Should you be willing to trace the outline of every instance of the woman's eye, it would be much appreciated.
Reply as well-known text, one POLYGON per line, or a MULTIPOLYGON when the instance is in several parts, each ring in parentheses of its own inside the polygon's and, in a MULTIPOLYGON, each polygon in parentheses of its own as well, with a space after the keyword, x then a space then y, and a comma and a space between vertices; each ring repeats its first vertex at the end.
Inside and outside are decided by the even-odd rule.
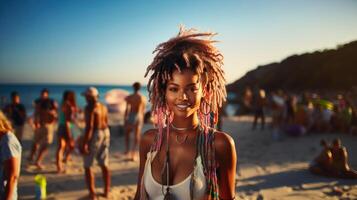
POLYGON ((179 90, 176 88, 169 88, 169 91, 173 92, 177 92, 179 90))
POLYGON ((191 92, 197 92, 198 90, 198 88, 196 87, 192 87, 191 90, 191 92))

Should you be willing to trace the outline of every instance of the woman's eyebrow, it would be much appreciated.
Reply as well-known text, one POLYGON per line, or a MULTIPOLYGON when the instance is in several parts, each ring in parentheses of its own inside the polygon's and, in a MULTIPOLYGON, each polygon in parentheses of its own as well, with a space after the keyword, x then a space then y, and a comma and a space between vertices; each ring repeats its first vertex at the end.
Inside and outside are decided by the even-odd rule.
POLYGON ((168 85, 179 86, 178 84, 170 82, 169 84, 168 82, 168 85))
MULTIPOLYGON (((195 86, 198 84, 196 83, 189 83, 191 84, 187 84, 185 87, 185 88, 195 86)), ((171 83, 173 82, 167 84, 169 85, 167 86, 171 86, 180 87, 180 85, 175 83, 171 83)))
POLYGON ((196 86, 197 83, 191 83, 187 85, 185 86, 187 87, 192 86, 196 86))

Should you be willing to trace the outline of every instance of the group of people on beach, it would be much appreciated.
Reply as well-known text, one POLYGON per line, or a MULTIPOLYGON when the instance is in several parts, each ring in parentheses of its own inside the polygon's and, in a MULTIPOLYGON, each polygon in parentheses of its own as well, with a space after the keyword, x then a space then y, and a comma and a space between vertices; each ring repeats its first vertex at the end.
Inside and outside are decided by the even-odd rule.
POLYGON ((242 110, 247 110, 253 113, 254 119, 252 126, 253 131, 255 129, 259 119, 261 123, 261 129, 264 129, 266 116, 270 115, 272 119, 272 134, 274 138, 279 138, 283 132, 294 137, 308 133, 330 133, 328 132, 343 133, 357 135, 357 102, 353 102, 354 97, 352 93, 344 95, 339 94, 321 95, 317 93, 312 93, 306 92, 298 94, 288 93, 281 90, 266 93, 264 89, 257 88, 253 89, 247 88, 243 94, 242 99, 242 110))
MULTIPOLYGON (((223 69, 223 55, 213 46, 212 33, 201 33, 192 29, 188 30, 182 28, 177 36, 161 44, 156 47, 154 60, 147 69, 146 76, 150 74, 148 88, 150 100, 152 104, 151 113, 155 128, 147 131, 140 138, 146 99, 138 92, 141 87, 138 83, 134 84, 134 94, 126 98, 127 103, 125 133, 125 154, 135 161, 136 157, 135 151, 140 142, 140 162, 137 189, 135 199, 235 199, 236 152, 233 139, 227 134, 213 128, 218 121, 218 112, 226 99, 225 81, 223 69), (130 148, 130 132, 134 132, 134 145, 130 148)), ((110 186, 109 154, 110 136, 108 125, 108 112, 106 106, 98 101, 99 92, 96 88, 90 87, 82 94, 86 99, 87 104, 84 109, 84 133, 76 141, 72 132, 72 126, 81 123, 76 121, 76 115, 80 110, 76 104, 74 91, 65 91, 60 105, 49 97, 48 89, 42 89, 40 98, 34 101, 35 109, 32 122, 34 130, 34 136, 32 148, 28 160, 32 162, 40 169, 44 168, 43 161, 54 138, 55 124, 57 124, 58 147, 57 152, 57 167, 58 173, 62 173, 66 170, 63 164, 70 159, 71 153, 77 144, 83 156, 86 183, 89 193, 89 199, 97 199, 94 183, 94 177, 91 167, 95 159, 101 168, 104 182, 104 196, 109 198, 110 186)), ((21 146, 23 127, 26 121, 26 110, 20 102, 18 93, 14 93, 18 101, 13 101, 11 106, 4 108, 6 116, 1 113, 0 140, 1 157, 0 168, 0 196, 6 195, 6 199, 16 199, 16 188, 19 174, 21 158, 21 146)))
MULTIPOLYGON (((300 136, 309 133, 343 133, 357 135, 357 109, 356 102, 353 101, 353 94, 343 95, 335 95, 335 99, 326 95, 322 97, 316 93, 303 92, 300 96, 293 94, 286 94, 282 90, 274 91, 267 95, 263 89, 256 88, 252 90, 248 87, 243 94, 242 103, 245 109, 249 109, 253 112, 254 118, 252 128, 255 131, 259 118, 261 122, 261 129, 264 129, 266 115, 270 114, 272 121, 272 135, 274 139, 279 139, 283 133, 292 136, 300 136)), ((348 156, 347 149, 341 145, 340 139, 335 139, 330 146, 325 140, 321 140, 321 144, 323 149, 310 165, 309 169, 312 173, 332 177, 357 179, 357 172, 349 167, 348 160, 348 156)))
MULTIPOLYGON (((71 128, 75 122, 75 115, 78 109, 76 105, 75 94, 73 91, 64 91, 62 102, 59 108, 57 102, 49 97, 49 90, 43 89, 39 98, 34 101, 34 114, 30 121, 34 131, 34 135, 31 150, 27 160, 31 163, 33 162, 40 170, 44 168, 43 161, 53 141, 56 128, 56 124, 58 124, 57 132, 58 146, 56 156, 56 161, 58 173, 64 173, 63 163, 68 161, 71 153, 75 147, 75 143, 71 128)), ((83 138, 79 147, 83 153, 84 166, 88 188, 92 189, 94 179, 90 169, 93 164, 95 157, 103 170, 103 175, 105 179, 105 195, 107 195, 110 187, 110 176, 108 167, 109 151, 109 132, 106 115, 106 107, 102 104, 98 102, 98 91, 92 87, 86 90, 83 94, 87 100, 87 104, 85 110, 85 132, 83 138), (106 133, 98 134, 99 130, 106 133)), ((19 94, 12 92, 12 102, 3 109, 8 119, 4 117, 4 121, 11 122, 12 126, 16 127, 16 119, 21 117, 22 121, 21 128, 14 128, 10 127, 7 132, 13 131, 18 138, 15 140, 22 142, 23 131, 26 118, 26 111, 20 101, 19 94)), ((18 163, 17 168, 20 169, 20 164, 18 163)), ((21 159, 21 156, 16 159, 21 159)))
MULTIPOLYGON (((94 179, 91 169, 94 159, 97 159, 98 164, 101 166, 105 183, 105 189, 104 196, 108 196, 110 187, 109 156, 110 136, 108 122, 107 110, 106 106, 98 101, 99 93, 95 87, 89 87, 82 94, 86 99, 87 104, 84 110, 84 121, 78 120, 78 116, 81 112, 76 103, 76 96, 74 92, 70 90, 66 90, 63 94, 61 105, 59 107, 57 102, 50 98, 48 89, 44 88, 41 92, 40 97, 34 101, 34 112, 33 117, 28 120, 25 107, 20 101, 20 95, 16 92, 11 92, 11 102, 2 109, 6 116, 18 141, 22 143, 25 122, 29 121, 33 128, 34 132, 34 136, 31 151, 28 158, 28 161, 35 164, 40 170, 44 168, 43 161, 54 138, 55 132, 57 132, 58 146, 56 156, 57 173, 64 173, 65 169, 63 165, 70 159, 71 152, 77 147, 83 155, 85 174, 87 184, 90 192, 90 196, 94 196, 94 179), (73 126, 78 126, 84 128, 84 132, 80 138, 73 134, 73 126)), ((133 158, 137 149, 139 139, 143 120, 143 115, 145 107, 145 97, 139 93, 140 87, 140 83, 134 83, 134 93, 126 98, 127 104, 125 115, 126 140, 127 146, 126 151, 133 158), (134 148, 129 149, 129 142, 130 134, 135 128, 135 137, 134 148)))

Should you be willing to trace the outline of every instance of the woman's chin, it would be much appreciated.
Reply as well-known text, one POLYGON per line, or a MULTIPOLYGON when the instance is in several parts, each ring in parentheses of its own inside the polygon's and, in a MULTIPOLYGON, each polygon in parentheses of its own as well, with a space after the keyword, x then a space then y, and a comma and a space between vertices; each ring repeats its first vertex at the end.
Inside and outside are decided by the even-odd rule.
POLYGON ((174 117, 181 118, 189 118, 192 114, 190 112, 186 111, 178 111, 174 113, 174 117))

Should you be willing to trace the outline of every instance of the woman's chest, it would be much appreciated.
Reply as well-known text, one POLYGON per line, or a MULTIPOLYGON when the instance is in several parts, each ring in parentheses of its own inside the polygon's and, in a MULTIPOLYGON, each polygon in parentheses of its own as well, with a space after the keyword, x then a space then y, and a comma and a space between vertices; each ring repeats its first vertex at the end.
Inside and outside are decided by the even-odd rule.
POLYGON ((157 180, 161 180, 163 177, 167 177, 166 173, 161 174, 163 170, 167 165, 169 169, 170 178, 170 184, 174 184, 178 183, 188 177, 192 172, 196 164, 197 152, 196 147, 189 145, 181 145, 179 146, 172 146, 169 151, 168 158, 168 164, 166 164, 167 154, 165 148, 162 148, 156 155, 151 164, 153 177, 157 180))

